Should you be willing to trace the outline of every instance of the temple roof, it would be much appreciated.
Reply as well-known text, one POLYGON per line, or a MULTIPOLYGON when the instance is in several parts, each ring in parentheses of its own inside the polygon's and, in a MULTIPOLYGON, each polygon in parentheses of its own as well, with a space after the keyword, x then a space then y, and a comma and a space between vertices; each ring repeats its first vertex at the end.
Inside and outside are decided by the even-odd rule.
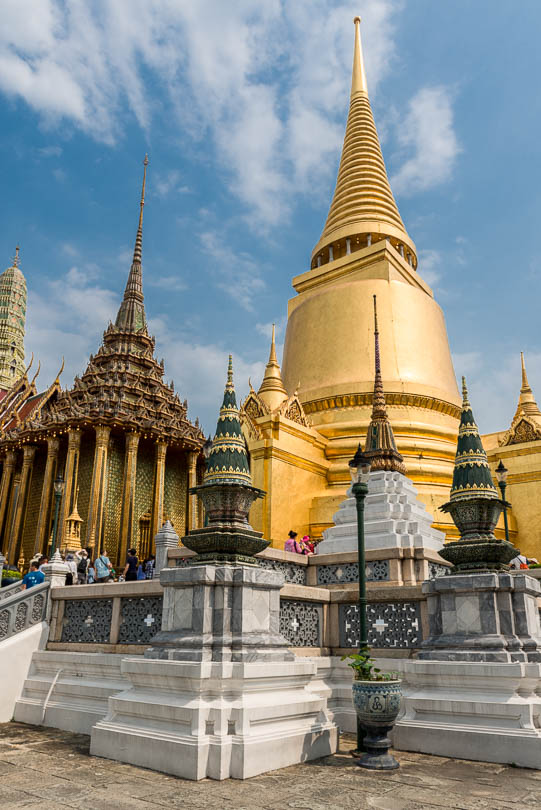
POLYGON ((269 358, 261 385, 257 393, 262 401, 273 411, 280 406, 282 402, 288 398, 288 393, 282 380, 280 366, 277 360, 275 342, 275 326, 273 323, 272 328, 272 334, 269 358))
POLYGON ((532 417, 539 417, 539 421, 541 421, 541 414, 528 380, 525 367, 524 354, 525 353, 521 352, 521 366, 522 382, 517 407, 514 418, 517 419, 522 413, 532 417))
POLYGON ((410 256, 414 268, 417 263, 415 246, 406 231, 390 186, 368 95, 360 33, 360 17, 355 17, 355 40, 350 105, 342 153, 334 195, 322 234, 312 254, 313 264, 319 257, 322 264, 333 259, 328 247, 333 246, 334 257, 348 237, 354 244, 350 246, 352 252, 356 247, 365 247, 368 234, 372 241, 388 237, 396 247, 402 246, 410 256))
POLYGON ((521 364, 522 382, 516 411, 510 427, 506 432, 499 442, 501 446, 516 444, 533 441, 537 441, 541 439, 541 414, 528 380, 525 367, 524 355, 521 351, 521 364))
POLYGON ((252 485, 250 470, 245 440, 242 432, 233 379, 232 356, 229 354, 228 372, 224 395, 216 430, 208 460, 203 484, 243 484, 248 486, 252 485))
POLYGON ((463 394, 463 402, 458 437, 454 471, 450 497, 451 502, 477 497, 492 498, 499 498, 494 486, 486 455, 473 414, 468 394, 465 378, 462 376, 463 394))
POLYGON ((405 475, 406 471, 402 455, 398 452, 391 424, 387 414, 385 396, 382 382, 376 295, 373 295, 374 309, 375 377, 371 420, 367 429, 364 455, 370 458, 372 470, 379 470, 399 472, 405 475))

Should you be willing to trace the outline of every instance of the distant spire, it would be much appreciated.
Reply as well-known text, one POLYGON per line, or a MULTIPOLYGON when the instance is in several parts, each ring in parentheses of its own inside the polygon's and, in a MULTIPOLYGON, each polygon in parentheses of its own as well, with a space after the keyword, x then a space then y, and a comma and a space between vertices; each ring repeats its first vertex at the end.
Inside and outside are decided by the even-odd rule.
POLYGON ((334 194, 322 235, 312 253, 312 267, 318 266, 345 256, 376 241, 389 238, 405 258, 410 260, 413 267, 417 266, 416 249, 406 230, 391 189, 368 96, 360 29, 360 17, 354 17, 355 31, 350 104, 342 152, 334 194))
POLYGON ((373 402, 371 421, 368 427, 365 446, 365 454, 370 458, 372 469, 397 472, 405 474, 406 470, 402 457, 397 449, 393 431, 388 417, 381 373, 381 364, 377 315, 377 305, 376 294, 373 298, 374 308, 374 335, 375 357, 375 372, 373 402))
POLYGON ((276 355, 275 336, 275 323, 272 326, 272 334, 269 358, 261 385, 258 391, 258 395, 269 408, 272 413, 276 409, 287 399, 288 394, 282 380, 280 367, 278 363, 276 355))
POLYGON ((453 479, 450 496, 450 502, 480 497, 489 498, 498 498, 479 432, 475 422, 469 398, 465 377, 462 378, 463 402, 458 436, 453 479))
POLYGON ((142 282, 142 234, 143 214, 148 157, 146 154, 143 162, 144 168, 138 227, 136 237, 132 264, 121 305, 118 312, 115 324, 117 328, 123 331, 136 332, 146 328, 146 319, 144 307, 144 300, 142 282))
POLYGON ((522 377, 521 382, 521 386, 517 408, 514 419, 515 421, 522 413, 529 416, 541 417, 541 411, 540 411, 529 383, 526 371, 523 351, 521 353, 521 373, 522 377))
POLYGON ((13 263, 12 266, 18 268, 19 266, 19 252, 20 248, 17 244, 15 251, 15 255, 13 259, 13 263))
POLYGON ((252 484, 245 440, 241 428, 239 410, 237 406, 233 377, 232 356, 229 355, 227 378, 224 395, 216 430, 209 455, 204 480, 205 484, 215 483, 226 484, 243 484, 248 486, 252 484))

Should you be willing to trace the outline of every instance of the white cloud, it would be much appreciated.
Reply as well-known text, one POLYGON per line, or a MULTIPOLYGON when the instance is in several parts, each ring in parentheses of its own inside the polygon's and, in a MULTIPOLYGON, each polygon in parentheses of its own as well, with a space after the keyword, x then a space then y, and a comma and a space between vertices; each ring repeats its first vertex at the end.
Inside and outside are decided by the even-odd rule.
MULTIPOLYGON (((129 117, 126 106, 149 137, 152 122, 173 114, 183 134, 206 145, 207 159, 216 160, 231 190, 250 210, 250 221, 255 228, 269 228, 288 217, 285 196, 292 200, 295 193, 328 195, 328 184, 332 181, 343 134, 353 41, 352 17, 358 10, 356 3, 327 0, 300 0, 286 5, 276 0, 255 4, 250 0, 227 4, 214 0, 181 3, 175 0, 79 0, 74 4, 56 0, 3 0, 0 36, 0 89, 9 96, 22 98, 39 114, 46 127, 75 125, 99 141, 112 144, 123 136, 129 117)), ((363 11, 364 44, 372 94, 393 59, 395 18, 403 0, 372 0, 363 11)), ((178 181, 170 177, 157 182, 158 194, 167 194, 178 181)))
POLYGON ((433 287, 438 283, 441 278, 441 273, 437 270, 441 265, 441 255, 439 251, 431 249, 420 250, 418 257, 419 261, 418 271, 429 286, 433 287))
POLYGON ((151 190, 161 197, 164 197, 168 195, 173 191, 180 193, 188 193, 190 190, 188 186, 181 183, 181 173, 177 170, 174 169, 163 175, 159 174, 153 178, 151 190))
POLYGON ((398 131, 398 140, 404 149, 413 153, 391 180, 392 187, 396 193, 405 195, 427 190, 448 180, 451 176, 460 148, 453 126, 452 94, 448 87, 424 87, 410 100, 408 112, 398 131))
POLYGON ((59 146, 50 145, 46 147, 38 148, 37 151, 40 156, 45 158, 54 157, 61 157, 63 149, 59 146))
POLYGON ((188 289, 188 285, 183 281, 181 277, 172 275, 157 277, 150 274, 147 274, 145 281, 145 286, 171 291, 179 292, 188 289))
POLYGON ((228 295, 247 311, 254 311, 254 298, 263 293, 266 287, 265 283, 261 275, 260 265, 248 254, 243 252, 235 252, 224 243, 214 232, 204 232, 200 236, 203 251, 213 260, 210 264, 208 269, 215 279, 216 286, 228 295))

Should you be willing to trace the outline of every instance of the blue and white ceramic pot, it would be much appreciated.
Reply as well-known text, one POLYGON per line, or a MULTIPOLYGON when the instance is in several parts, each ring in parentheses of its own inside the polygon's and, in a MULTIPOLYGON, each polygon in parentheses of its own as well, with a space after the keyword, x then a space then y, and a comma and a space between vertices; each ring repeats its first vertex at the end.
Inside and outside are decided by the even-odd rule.
POLYGON ((388 752, 391 742, 388 736, 396 720, 401 704, 401 680, 375 681, 353 680, 353 702, 359 722, 365 731, 363 747, 364 751, 357 764, 365 768, 383 770, 399 768, 399 764, 393 756, 388 752))

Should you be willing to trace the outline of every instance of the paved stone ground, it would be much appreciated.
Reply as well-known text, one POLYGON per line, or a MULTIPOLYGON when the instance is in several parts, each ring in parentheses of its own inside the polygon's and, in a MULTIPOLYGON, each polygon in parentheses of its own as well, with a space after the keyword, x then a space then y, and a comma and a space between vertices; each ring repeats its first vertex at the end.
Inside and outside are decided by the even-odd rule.
POLYGON ((387 773, 371 773, 358 768, 349 753, 355 741, 348 734, 342 737, 338 754, 314 762, 290 767, 244 781, 232 780, 191 782, 139 768, 89 756, 89 737, 46 728, 38 728, 18 723, 0 724, 0 809, 29 807, 33 810, 61 810, 65 808, 82 808, 92 810, 163 810, 167 808, 215 808, 219 810, 346 810, 440 810, 446 808, 505 810, 541 807, 541 772, 504 766, 399 752, 400 770, 387 773))

